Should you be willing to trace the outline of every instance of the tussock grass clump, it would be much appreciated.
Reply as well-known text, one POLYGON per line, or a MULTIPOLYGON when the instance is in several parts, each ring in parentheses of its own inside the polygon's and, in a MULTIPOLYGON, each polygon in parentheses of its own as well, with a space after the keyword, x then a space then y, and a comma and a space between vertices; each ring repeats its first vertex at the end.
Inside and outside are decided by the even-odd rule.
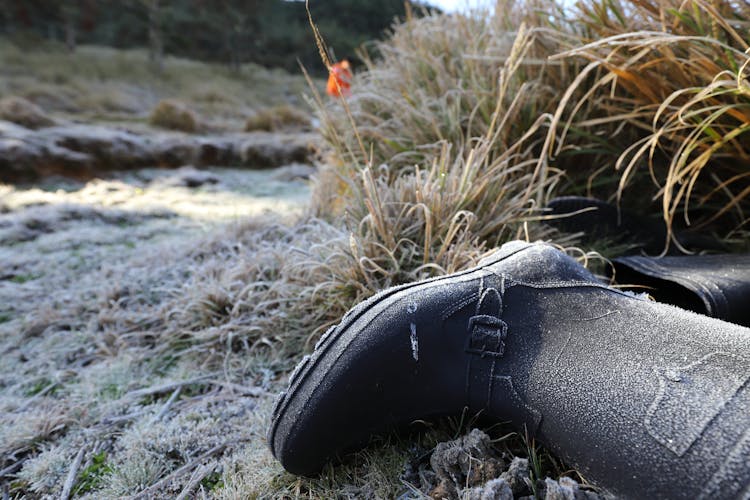
POLYGON ((49 116, 37 105, 21 97, 10 96, 0 99, 0 119, 9 121, 25 127, 34 129, 52 126, 56 124, 55 120, 49 116))
POLYGON ((345 214, 350 230, 351 265, 338 273, 356 284, 358 297, 391 285, 454 271, 473 264, 482 253, 513 238, 539 239, 547 232, 534 222, 561 175, 541 154, 552 114, 558 103, 560 83, 574 81, 575 65, 547 64, 547 55, 563 46, 548 34, 549 16, 537 13, 534 5, 524 4, 512 9, 498 5, 496 17, 429 15, 395 27, 391 39, 378 45, 379 60, 366 59, 367 70, 355 76, 352 99, 327 102, 317 95, 316 104, 323 134, 332 147, 333 166, 322 171, 314 195, 313 209, 318 216, 334 220, 345 214))
MULTIPOLYGON (((477 138, 485 138, 490 145, 489 158, 501 154, 529 132, 541 128, 540 117, 556 109, 561 87, 572 81, 577 73, 577 65, 568 63, 549 63, 546 57, 566 47, 548 30, 549 19, 562 10, 553 2, 545 2, 546 13, 537 12, 535 3, 498 2, 497 15, 489 17, 484 14, 443 16, 434 14, 396 26, 390 39, 377 45, 379 58, 375 60, 365 57, 366 71, 355 76, 353 97, 348 102, 351 118, 341 106, 341 102, 319 106, 324 136, 334 145, 340 157, 363 164, 370 162, 374 165, 386 162, 394 169, 415 165, 428 166, 441 150, 441 140, 452 144, 455 154, 468 154, 477 138)), ((562 30, 573 30, 560 19, 562 30)), ((529 140, 525 147, 539 146, 529 140)))
MULTIPOLYGON (((445 142, 439 155, 428 168, 396 173, 384 164, 377 168, 365 168, 347 183, 349 203, 346 209, 352 227, 347 258, 348 266, 338 270, 340 282, 356 283, 358 299, 386 287, 435 275, 450 273, 474 264, 484 252, 510 239, 542 236, 544 232, 540 227, 523 223, 534 211, 534 195, 546 196, 546 191, 554 184, 557 174, 549 171, 543 178, 534 179, 534 165, 522 161, 520 145, 491 161, 489 144, 481 143, 465 157, 455 154, 445 142)), ((319 198, 319 211, 326 204, 319 198)))
POLYGON ((245 124, 245 131, 275 131, 288 129, 309 130, 311 126, 311 121, 309 116, 303 112, 289 105, 279 105, 272 107, 262 109, 249 116, 245 124))
MULTIPOLYGON (((553 191, 557 194, 587 194, 619 202, 636 211, 663 210, 665 225, 670 229, 682 212, 680 225, 707 226, 723 239, 735 239, 745 220, 750 184, 748 173, 748 94, 745 76, 748 69, 747 5, 734 3, 614 1, 580 1, 577 10, 564 10, 554 2, 497 3, 495 18, 467 15, 429 16, 394 27, 393 37, 377 46, 379 59, 365 58, 367 70, 356 75, 352 99, 317 103, 324 135, 333 147, 343 178, 354 178, 363 165, 387 164, 393 176, 416 165, 425 170, 440 153, 442 140, 450 144, 455 155, 467 157, 479 140, 488 140, 490 161, 523 140, 523 162, 528 160, 538 180, 555 168, 564 178, 553 191)), ((349 204, 338 196, 349 191, 346 181, 327 188, 324 198, 337 201, 321 207, 324 212, 349 204)))
POLYGON ((153 109, 149 117, 149 123, 155 126, 167 129, 193 133, 199 130, 200 126, 200 120, 196 113, 190 109, 187 105, 179 101, 172 99, 164 99, 157 104, 153 109))
POLYGON ((627 187, 632 185, 640 198, 644 192, 659 200, 668 229, 682 215, 682 224, 702 227, 722 218, 721 225, 710 226, 725 238, 746 222, 750 189, 750 144, 747 133, 750 128, 750 92, 747 82, 750 40, 746 28, 750 7, 744 2, 666 1, 591 1, 579 2, 577 16, 588 28, 578 46, 558 55, 555 61, 583 57, 590 62, 568 91, 586 89, 583 99, 565 99, 558 113, 566 127, 554 155, 574 147, 575 140, 565 135, 568 127, 591 134, 603 128, 612 132, 608 138, 616 148, 615 166, 619 173, 618 197, 628 196, 627 187), (593 104, 605 112, 597 121, 579 114, 577 106, 593 104))

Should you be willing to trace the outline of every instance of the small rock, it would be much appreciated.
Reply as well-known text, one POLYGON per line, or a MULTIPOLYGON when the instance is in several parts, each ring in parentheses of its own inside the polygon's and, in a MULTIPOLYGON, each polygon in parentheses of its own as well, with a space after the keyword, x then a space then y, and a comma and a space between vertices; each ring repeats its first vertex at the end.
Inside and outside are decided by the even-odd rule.
POLYGON ((437 486, 430 492, 429 496, 436 500, 451 500, 458 499, 458 494, 457 489, 453 482, 447 479, 441 479, 437 486))
POLYGON ((460 497, 466 500, 513 500, 514 496, 510 486, 503 478, 497 478, 487 482, 482 486, 462 490, 460 497))
POLYGON ((557 480, 546 478, 544 482, 544 500, 602 500, 604 497, 594 492, 580 489, 580 484, 570 477, 562 477, 557 480))
POLYGON ((296 180, 309 180, 310 178, 316 171, 315 167, 309 165, 297 163, 294 163, 286 166, 279 167, 273 176, 273 179, 284 182, 290 182, 296 180))
POLYGON ((432 498, 463 498, 466 491, 476 487, 478 496, 488 492, 493 488, 501 488, 500 483, 493 483, 485 493, 484 489, 488 483, 498 478, 504 469, 504 463, 494 455, 490 438, 485 433, 478 429, 473 429, 470 433, 455 440, 437 444, 430 459, 430 464, 438 479, 438 485, 429 493, 432 498))
POLYGON ((472 460, 489 458, 491 444, 490 439, 485 433, 478 429, 473 429, 470 433, 453 441, 440 443, 436 447, 430 459, 430 464, 438 476, 450 479, 459 484, 463 484, 463 479, 469 472, 473 465, 472 460))
POLYGON ((504 472, 499 476, 503 479, 510 485, 514 495, 519 496, 529 493, 531 489, 530 486, 531 482, 528 459, 514 457, 507 471, 504 472))
POLYGON ((198 170, 191 166, 178 168, 175 172, 168 176, 154 182, 166 186, 196 188, 208 184, 216 184, 220 181, 217 176, 209 172, 198 170))

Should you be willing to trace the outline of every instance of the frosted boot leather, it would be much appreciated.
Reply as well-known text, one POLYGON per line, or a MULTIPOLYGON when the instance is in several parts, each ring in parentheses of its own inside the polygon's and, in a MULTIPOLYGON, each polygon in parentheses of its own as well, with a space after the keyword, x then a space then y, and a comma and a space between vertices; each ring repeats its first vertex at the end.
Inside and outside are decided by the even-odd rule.
POLYGON ((389 289, 355 307, 320 340, 313 354, 298 366, 274 410, 268 438, 273 453, 290 473, 312 475, 339 452, 366 443, 371 435, 420 419, 461 412, 463 408, 527 429, 591 481, 620 496, 628 498, 733 498, 747 492, 750 478, 750 392, 746 383, 750 374, 750 329, 617 291, 603 285, 575 261, 546 244, 508 243, 472 270, 389 289))
MULTIPOLYGON (((547 214, 553 217, 545 222, 563 231, 573 233, 583 233, 585 241, 609 240, 614 243, 627 245, 633 249, 641 249, 650 254, 661 254, 668 240, 664 219, 637 215, 625 210, 621 210, 616 206, 598 199, 578 196, 565 196, 550 200, 547 206, 547 214)), ((680 247, 689 249, 723 251, 723 243, 718 239, 706 234, 675 226, 672 238, 679 243, 679 247, 670 241, 667 249, 670 254, 681 253, 680 247)))
POLYGON ((648 292, 658 301, 669 303, 680 307, 745 326, 750 326, 750 255, 692 255, 688 256, 670 256, 658 258, 641 256, 630 256, 613 259, 616 279, 623 284, 630 283, 649 286, 648 292))

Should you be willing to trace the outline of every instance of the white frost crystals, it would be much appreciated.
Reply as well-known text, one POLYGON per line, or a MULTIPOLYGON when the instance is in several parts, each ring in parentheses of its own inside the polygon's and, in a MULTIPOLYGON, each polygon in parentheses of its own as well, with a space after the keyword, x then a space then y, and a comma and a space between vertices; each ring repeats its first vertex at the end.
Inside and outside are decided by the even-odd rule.
POLYGON ((417 332, 415 323, 411 323, 410 328, 411 332, 410 337, 412 351, 412 355, 415 361, 418 361, 418 345, 417 332))
MULTIPOLYGON (((410 324, 410 340, 411 344, 412 356, 416 362, 418 360, 418 350, 419 348, 417 334, 416 324, 412 321, 410 324)), ((407 312, 412 315, 418 310, 418 305, 414 302, 410 302, 407 306, 407 312)))

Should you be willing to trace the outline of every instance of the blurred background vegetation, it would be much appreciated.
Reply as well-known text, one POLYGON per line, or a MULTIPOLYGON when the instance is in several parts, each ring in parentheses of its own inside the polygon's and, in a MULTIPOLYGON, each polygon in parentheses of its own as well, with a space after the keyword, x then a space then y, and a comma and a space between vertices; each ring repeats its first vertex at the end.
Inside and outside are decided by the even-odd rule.
MULTIPOLYGON (((78 44, 101 45, 122 49, 148 47, 152 63, 162 67, 164 54, 213 62, 222 62, 234 68, 249 62, 269 67, 280 67, 290 71, 298 71, 298 61, 314 74, 320 75, 325 73, 309 26, 304 1, 270 0, 33 0, 26 1, 0 0, 0 36, 5 36, 22 47, 32 47, 45 39, 63 42, 70 51, 75 51, 78 44)), ((365 2, 358 0, 311 1, 311 11, 338 58, 353 57, 356 48, 366 41, 380 38, 396 18, 404 18, 407 8, 415 7, 419 11, 420 3, 401 0, 384 0, 376 2, 365 2)))

